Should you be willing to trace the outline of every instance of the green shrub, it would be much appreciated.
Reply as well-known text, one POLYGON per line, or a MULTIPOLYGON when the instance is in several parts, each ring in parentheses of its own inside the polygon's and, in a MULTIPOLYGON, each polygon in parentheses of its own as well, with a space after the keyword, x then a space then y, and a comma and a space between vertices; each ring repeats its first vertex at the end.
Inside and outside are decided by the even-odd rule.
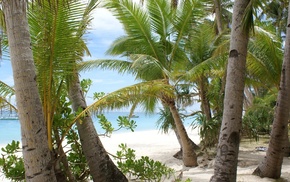
POLYGON ((128 148, 126 144, 120 144, 119 147, 122 150, 118 151, 117 150, 117 154, 114 159, 118 159, 117 164, 120 170, 126 175, 130 177, 136 178, 137 180, 144 181, 154 181, 159 182, 164 178, 168 178, 172 176, 174 172, 174 170, 168 167, 164 164, 158 161, 155 161, 151 159, 147 156, 143 156, 139 159, 136 159, 135 150, 128 148))
POLYGON ((6 145, 6 147, 1 149, 3 153, 1 158, 0 159, 0 167, 2 172, 5 176, 6 178, 11 180, 12 181, 23 181, 25 178, 25 174, 23 158, 16 155, 18 151, 19 152, 20 152, 20 148, 19 146, 20 142, 19 141, 15 141, 13 140, 11 144, 6 145))

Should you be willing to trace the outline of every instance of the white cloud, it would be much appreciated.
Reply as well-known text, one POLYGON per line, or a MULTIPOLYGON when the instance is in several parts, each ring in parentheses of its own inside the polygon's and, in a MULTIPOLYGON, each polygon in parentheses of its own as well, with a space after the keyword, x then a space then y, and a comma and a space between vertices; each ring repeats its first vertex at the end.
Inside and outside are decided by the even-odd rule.
POLYGON ((99 35, 100 33, 101 32, 108 35, 111 34, 116 35, 120 35, 124 33, 122 26, 118 20, 114 17, 110 11, 104 8, 97 8, 93 13, 93 18, 91 26, 91 32, 99 35))
POLYGON ((92 84, 100 83, 104 83, 104 80, 102 79, 91 79, 93 83, 92 84))

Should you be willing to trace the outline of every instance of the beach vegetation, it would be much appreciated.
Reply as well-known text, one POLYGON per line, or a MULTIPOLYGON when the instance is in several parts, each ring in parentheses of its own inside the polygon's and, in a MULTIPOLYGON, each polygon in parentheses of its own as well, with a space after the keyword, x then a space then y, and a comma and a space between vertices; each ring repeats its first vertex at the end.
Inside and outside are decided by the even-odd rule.
POLYGON ((104 134, 100 134, 100 135, 109 136, 114 132, 115 132, 123 128, 124 129, 130 130, 131 132, 135 132, 134 131, 137 126, 136 121, 132 120, 131 120, 126 116, 118 116, 117 120, 118 126, 119 127, 115 129, 112 125, 112 122, 108 121, 104 114, 98 114, 97 117, 102 128, 105 132, 104 134))
POLYGON ((209 120, 207 120, 205 115, 203 113, 199 112, 193 116, 193 121, 190 125, 194 128, 192 129, 198 128, 200 137, 201 139, 200 144, 201 150, 206 150, 209 148, 215 148, 218 142, 218 137, 220 128, 220 124, 221 124, 220 120, 214 119, 216 118, 212 118, 209 120))
POLYGON ((274 113, 276 102, 277 92, 271 93, 273 92, 269 92, 262 96, 256 96, 253 101, 253 103, 247 110, 247 111, 243 117, 243 124, 242 135, 247 137, 251 137, 257 140, 258 140, 260 135, 269 135, 271 131, 271 127, 270 127, 273 122, 274 118, 274 113))
POLYGON ((25 180, 25 173, 23 157, 20 154, 19 156, 19 152, 21 152, 20 143, 19 141, 14 141, 14 139, 11 143, 6 145, 5 147, 1 148, 2 154, 0 155, 2 155, 0 159, 0 165, 1 171, 5 176, 8 179, 15 182, 20 181, 18 182, 25 180))
POLYGON ((120 150, 116 153, 115 159, 117 160, 117 164, 121 171, 128 176, 128 178, 138 181, 145 181, 160 182, 165 180, 163 179, 167 179, 174 175, 174 170, 168 167, 164 164, 158 161, 155 161, 147 156, 142 156, 138 159, 136 159, 135 150, 128 148, 126 144, 123 143, 119 145, 120 150))

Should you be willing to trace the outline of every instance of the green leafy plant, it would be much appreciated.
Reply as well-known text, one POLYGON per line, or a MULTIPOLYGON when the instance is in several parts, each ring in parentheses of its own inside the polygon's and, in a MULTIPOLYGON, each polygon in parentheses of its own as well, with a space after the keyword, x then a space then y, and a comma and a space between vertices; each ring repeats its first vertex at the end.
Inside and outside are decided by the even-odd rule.
POLYGON ((67 143, 70 147, 70 149, 67 154, 67 158, 69 162, 70 167, 74 175, 76 180, 85 180, 89 178, 89 170, 88 165, 87 165, 85 156, 84 156, 77 132, 76 133, 75 129, 72 129, 67 135, 66 140, 67 138, 67 143))
POLYGON ((187 179, 183 181, 184 180, 178 179, 177 179, 173 182, 192 182, 192 180, 188 178, 187 179))
POLYGON ((151 159, 147 156, 141 156, 141 158, 140 159, 136 159, 135 150, 128 148, 126 144, 120 144, 119 147, 121 150, 116 153, 115 159, 118 159, 117 164, 121 171, 128 176, 132 178, 136 178, 136 180, 147 181, 154 181, 158 182, 165 178, 168 178, 173 175, 174 171, 174 170, 168 167, 164 164, 158 161, 155 161, 151 159))
POLYGON ((12 181, 23 181, 25 178, 25 174, 23 158, 16 154, 21 151, 19 146, 20 142, 18 141, 14 141, 14 140, 9 144, 5 146, 7 147, 1 148, 1 149, 3 153, 1 158, 0 159, 0 167, 2 172, 5 176, 7 178, 11 180, 12 181))
POLYGON ((253 138, 257 141, 259 139, 259 135, 264 134, 270 134, 271 129, 270 126, 272 124, 274 117, 274 109, 276 102, 276 93, 272 94, 270 93, 266 93, 265 96, 261 97, 256 97, 254 100, 253 104, 246 112, 243 118, 243 125, 242 134, 245 136, 253 138))
POLYGON ((213 147, 218 143, 218 139, 221 122, 220 118, 218 116, 211 119, 212 120, 207 121, 205 115, 201 113, 196 113, 194 116, 194 120, 191 125, 195 128, 198 127, 199 129, 199 134, 202 140, 201 139, 202 148, 209 148, 213 147))
POLYGON ((110 121, 106 118, 104 114, 101 114, 97 116, 97 117, 101 126, 105 131, 104 135, 106 136, 110 136, 112 133, 113 132, 117 131, 123 128, 131 131, 134 132, 134 129, 137 127, 136 122, 137 121, 131 120, 129 120, 129 118, 125 116, 118 116, 117 120, 118 124, 118 128, 116 129, 115 129, 110 121))

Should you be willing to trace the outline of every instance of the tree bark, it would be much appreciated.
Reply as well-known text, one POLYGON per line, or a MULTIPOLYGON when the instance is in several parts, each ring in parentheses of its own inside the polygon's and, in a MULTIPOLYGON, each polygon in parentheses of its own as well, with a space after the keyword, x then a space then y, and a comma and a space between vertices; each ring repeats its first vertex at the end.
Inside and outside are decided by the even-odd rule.
POLYGON ((290 90, 290 16, 290 11, 288 11, 288 23, 286 37, 284 57, 281 76, 280 84, 276 106, 274 119, 270 139, 269 146, 264 159, 259 165, 253 173, 253 174, 257 175, 261 177, 266 177, 278 179, 281 175, 281 171, 285 149, 284 149, 287 145, 289 141, 287 143, 288 137, 287 138, 288 127, 288 123, 290 108, 290 94, 289 96, 290 90))
POLYGON ((56 177, 54 171, 54 163, 52 160, 51 152, 48 147, 47 130, 37 85, 36 80, 36 74, 31 47, 31 43, 28 23, 26 15, 26 0, 3 0, 2 2, 5 18, 9 43, 10 53, 14 79, 16 99, 21 127, 22 147, 25 171, 25 178, 27 182, 56 182, 56 177))
POLYGON ((207 92, 206 92, 208 88, 208 81, 206 77, 202 76, 200 81, 199 84, 200 95, 201 101, 201 106, 203 114, 207 117, 206 118, 207 122, 211 120, 212 118, 210 106, 209 100, 207 94, 207 92))
POLYGON ((223 30, 222 21, 221 7, 221 3, 220 0, 214 0, 214 5, 215 19, 217 26, 218 33, 219 35, 221 34, 223 30))
MULTIPOLYGON (((88 115, 80 119, 82 120, 77 122, 77 127, 81 142, 83 151, 89 166, 91 176, 95 182, 127 182, 127 179, 115 165, 108 155, 101 142, 92 121, 91 117, 88 115)), ((76 112, 80 109, 84 109, 87 107, 85 99, 82 91, 80 86, 80 82, 77 74, 75 74, 74 77, 69 86, 69 96, 72 103, 73 110, 76 112)))
POLYGON ((243 20, 243 16, 246 8, 249 3, 249 0, 236 0, 234 4, 232 26, 231 35, 230 48, 227 71, 227 79, 225 91, 224 107, 222 124, 220 133, 216 159, 214 169, 214 174, 211 179, 211 181, 216 182, 225 181, 232 182, 236 182, 238 156, 240 137, 240 133, 242 125, 242 118, 243 102, 245 79, 245 67, 246 61, 248 40, 249 38, 248 31, 244 30, 242 24, 243 20))
POLYGON ((192 143, 193 143, 188 136, 188 135, 181 119, 177 109, 175 105, 175 101, 172 99, 165 99, 166 101, 167 106, 169 107, 171 112, 174 119, 176 130, 180 138, 182 150, 182 156, 183 162, 186 167, 194 167, 198 165, 197 161, 197 157, 195 152, 194 151, 194 147, 192 143))

